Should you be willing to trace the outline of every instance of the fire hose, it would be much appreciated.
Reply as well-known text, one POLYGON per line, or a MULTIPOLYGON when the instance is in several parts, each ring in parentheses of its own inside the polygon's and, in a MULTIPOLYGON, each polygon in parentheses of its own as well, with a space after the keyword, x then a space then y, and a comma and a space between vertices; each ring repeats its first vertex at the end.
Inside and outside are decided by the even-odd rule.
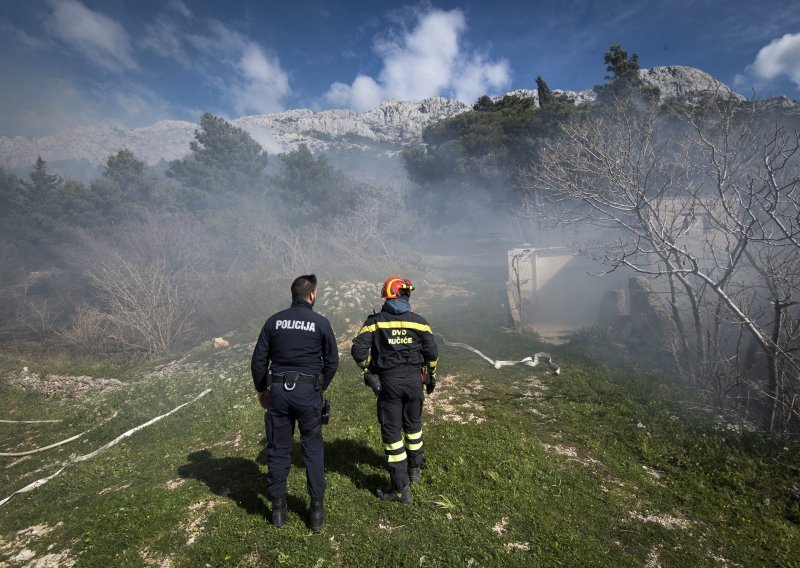
POLYGON ((176 407, 171 410, 125 432, 121 434, 114 439, 90 453, 74 457, 66 462, 55 472, 49 476, 35 481, 13 493, 0 501, 1 507, 15 495, 31 491, 43 485, 63 472, 68 467, 73 464, 82 462, 94 457, 101 452, 117 444, 121 441, 142 429, 151 425, 171 415, 189 404, 195 402, 209 393, 212 389, 206 389, 193 399, 176 407))
POLYGON ((489 363, 489 365, 496 369, 506 366, 510 366, 519 364, 531 367, 536 367, 542 362, 548 365, 555 376, 560 374, 560 367, 554 363, 550 354, 546 352, 537 352, 532 357, 528 356, 518 361, 500 360, 494 360, 475 348, 465 343, 451 342, 447 341, 442 335, 441 337, 444 345, 451 347, 459 347, 474 352, 489 363))

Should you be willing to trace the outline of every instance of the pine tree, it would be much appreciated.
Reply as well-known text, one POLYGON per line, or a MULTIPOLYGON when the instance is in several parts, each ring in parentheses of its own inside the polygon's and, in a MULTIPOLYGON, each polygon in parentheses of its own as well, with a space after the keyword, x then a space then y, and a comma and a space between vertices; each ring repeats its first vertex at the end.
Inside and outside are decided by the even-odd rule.
POLYGON ((0 238, 7 243, 13 241, 18 235, 19 228, 24 218, 24 194, 22 185, 19 179, 15 176, 11 174, 7 174, 0 164, 0 238))
POLYGON ((62 181, 59 176, 48 173, 46 161, 37 155, 37 159, 29 176, 30 182, 22 181, 24 192, 22 198, 22 207, 26 221, 23 225, 23 232, 20 236, 29 243, 44 249, 57 244, 60 238, 58 234, 63 227, 59 223, 60 210, 58 205, 59 193, 62 181))
POLYGON ((292 214, 298 218, 320 218, 334 215, 341 211, 348 198, 347 179, 340 171, 335 168, 324 154, 314 155, 305 144, 300 144, 297 149, 279 156, 284 167, 276 180, 279 195, 292 214))
POLYGON ((639 64, 638 53, 632 53, 628 59, 628 52, 622 49, 621 45, 615 43, 604 55, 604 60, 607 66, 606 70, 613 74, 605 76, 605 79, 614 82, 624 81, 629 83, 630 85, 635 86, 641 83, 639 75, 640 68, 639 64))
POLYGON ((155 178, 147 175, 147 165, 142 161, 137 159, 129 149, 123 149, 118 152, 109 156, 101 176, 92 182, 90 195, 93 206, 102 218, 101 223, 116 223, 123 220, 143 215, 146 209, 152 206, 152 196, 157 183, 155 178))
POLYGON ((201 117, 200 128, 194 132, 195 139, 190 143, 191 155, 183 159, 170 162, 167 176, 178 180, 190 191, 190 195, 199 201, 192 204, 195 208, 202 207, 210 199, 221 198, 228 192, 244 194, 263 190, 266 182, 265 171, 268 161, 268 155, 258 143, 243 129, 233 126, 222 118, 206 113, 201 117))
POLYGON ((56 191, 60 182, 58 175, 48 174, 46 162, 41 156, 37 156, 37 159, 33 166, 33 169, 29 175, 31 182, 23 182, 28 191, 28 201, 34 201, 46 199, 56 191))
POLYGON ((540 108, 546 106, 552 99, 552 94, 549 87, 544 79, 538 74, 535 80, 537 85, 537 89, 540 108))
POLYGON ((488 95, 482 95, 476 102, 473 106, 473 111, 488 111, 494 109, 494 102, 488 95))
POLYGON ((618 44, 614 44, 604 55, 604 61, 607 65, 606 70, 611 74, 604 77, 610 84, 600 89, 601 99, 613 95, 617 96, 627 92, 635 92, 651 101, 657 101, 660 94, 658 87, 645 85, 640 76, 640 68, 638 54, 633 52, 629 57, 627 52, 618 44))

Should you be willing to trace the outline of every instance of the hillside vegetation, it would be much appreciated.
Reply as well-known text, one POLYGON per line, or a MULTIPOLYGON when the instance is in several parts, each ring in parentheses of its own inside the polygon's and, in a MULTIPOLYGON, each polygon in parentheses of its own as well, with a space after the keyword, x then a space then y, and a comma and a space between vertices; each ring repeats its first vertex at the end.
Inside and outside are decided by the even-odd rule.
MULTIPOLYGON (((562 374, 517 366, 496 370, 467 350, 441 345, 440 386, 425 402, 425 440, 428 463, 410 506, 381 503, 373 492, 386 478, 373 397, 347 356, 331 388, 332 419, 325 428, 328 514, 324 530, 315 536, 304 525, 308 503, 301 460, 297 451, 290 475, 289 521, 281 530, 271 526, 265 491, 263 412, 256 403, 249 373, 250 339, 245 333, 227 351, 201 346, 177 362, 123 379, 117 387, 47 396, 3 382, 0 386, 0 418, 7 420, 61 420, 57 423, 3 424, 2 452, 19 452, 48 445, 85 431, 84 437, 51 450, 21 458, 1 457, 3 497, 55 472, 73 456, 87 455, 127 431, 185 404, 182 408, 88 459, 74 463, 44 485, 13 497, 0 508, 0 564, 7 566, 563 566, 797 566, 800 558, 800 448, 726 424, 701 408, 691 390, 658 374, 625 364, 611 366, 578 345, 552 348, 562 374)), ((543 349, 534 337, 503 334, 506 317, 502 284, 466 278, 452 281, 444 299, 422 285, 414 305, 430 319, 435 331, 450 341, 465 342, 498 359, 520 359, 543 349)), ((321 296, 318 310, 332 316, 344 350, 368 308, 338 301, 335 305, 321 296)))
MULTIPOLYGON (((356 176, 305 147, 270 158, 246 132, 211 114, 204 115, 186 157, 152 169, 126 149, 109 156, 102 175, 87 185, 55 175, 41 158, 25 180, 0 170, 0 566, 755 566, 800 566, 800 301, 800 135, 795 121, 734 99, 662 104, 638 79, 638 58, 613 45, 605 58, 610 75, 594 103, 574 105, 539 82, 538 107, 528 98, 479 99, 471 110, 427 128, 424 146, 370 164, 384 176, 356 176), (252 344, 265 317, 287 303, 288 285, 297 275, 315 272, 323 281, 316 309, 332 320, 344 359, 329 393, 334 415, 325 430, 328 514, 322 535, 313 535, 304 525, 308 502, 299 451, 290 476, 289 521, 280 531, 271 526, 266 496, 263 412, 255 401, 249 366, 252 344), (442 339, 469 344, 496 359, 517 360, 550 350, 562 374, 518 366, 495 369, 471 351, 441 343, 440 385, 424 404, 427 463, 410 507, 381 503, 373 492, 386 480, 374 399, 348 355, 350 342, 367 313, 379 305, 377 284, 393 273, 415 281, 414 305, 442 339), (509 332, 508 250, 524 239, 533 248, 549 246, 548 227, 562 244, 604 261, 608 270, 635 269, 660 286, 661 337, 620 345, 616 328, 585 330, 569 345, 542 345, 533 334, 509 332), (223 335, 231 346, 215 351, 208 339, 223 335), (568 242, 590 232, 592 242, 568 242)), ((556 303, 574 299, 562 289, 556 303)))
MULTIPOLYGON (((150 168, 127 148, 109 156, 101 175, 87 185, 55 174, 40 156, 25 180, 0 169, 0 343, 19 358, 62 351, 72 356, 119 361, 166 357, 236 328, 252 318, 251 302, 275 308, 287 283, 302 273, 371 275, 380 280, 404 265, 417 265, 447 253, 446 246, 467 233, 477 248, 505 239, 509 248, 525 241, 536 250, 559 246, 602 263, 602 271, 643 275, 657 295, 661 322, 647 324, 666 332, 654 341, 673 359, 673 372, 692 382, 710 404, 731 408, 764 431, 795 435, 800 431, 800 216, 800 133, 790 105, 745 100, 711 78, 681 71, 679 83, 645 81, 637 56, 613 44, 603 57, 608 75, 593 97, 574 100, 550 90, 542 76, 536 78, 537 90, 496 99, 482 95, 469 110, 426 125, 420 144, 391 157, 378 147, 332 158, 303 147, 272 157, 245 131, 210 113, 203 114, 185 157, 150 168), (662 98, 657 83, 669 87, 662 98)), ((626 328, 628 313, 609 319, 611 327, 626 328)))

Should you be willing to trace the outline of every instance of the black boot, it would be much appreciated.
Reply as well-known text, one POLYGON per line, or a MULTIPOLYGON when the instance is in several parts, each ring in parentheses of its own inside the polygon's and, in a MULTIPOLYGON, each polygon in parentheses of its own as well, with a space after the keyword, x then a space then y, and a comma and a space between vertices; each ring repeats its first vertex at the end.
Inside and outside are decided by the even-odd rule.
POLYGON ((412 466, 408 468, 408 474, 410 482, 415 483, 419 482, 421 475, 421 471, 419 466, 412 466))
POLYGON ((287 502, 285 496, 272 501, 272 524, 277 527, 282 527, 286 521, 287 513, 287 502))
POLYGON ((312 502, 310 507, 309 524, 310 529, 315 533, 319 532, 322 528, 325 514, 324 505, 322 501, 312 502))
POLYGON ((379 498, 384 501, 397 501, 405 505, 410 505, 413 501, 413 497, 409 486, 404 487, 401 492, 393 492, 391 484, 390 484, 381 488, 377 489, 376 493, 379 498))

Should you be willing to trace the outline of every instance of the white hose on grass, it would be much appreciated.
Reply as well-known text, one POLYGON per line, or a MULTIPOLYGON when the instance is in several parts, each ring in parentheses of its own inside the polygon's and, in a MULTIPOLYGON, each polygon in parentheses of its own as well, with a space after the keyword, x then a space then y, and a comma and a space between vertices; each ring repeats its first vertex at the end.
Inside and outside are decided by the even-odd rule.
POLYGON ((20 457, 45 451, 50 449, 55 448, 75 440, 81 437, 92 429, 90 429, 74 436, 50 445, 43 447, 21 452, 0 452, 0 457, 20 457))
POLYGON ((20 452, 0 452, 0 457, 21 457, 41 452, 61 446, 77 439, 94 429, 110 421, 118 415, 118 410, 113 415, 102 422, 77 435, 73 436, 69 438, 44 447, 38 448, 31 450, 20 452))
POLYGON ((0 420, 0 423, 22 423, 26 424, 45 423, 54 423, 61 422, 61 420, 0 420))
POLYGON ((43 485, 60 474, 70 465, 88 460, 103 451, 117 444, 124 439, 131 436, 136 432, 165 418, 191 403, 195 402, 209 393, 213 389, 207 389, 193 399, 176 407, 171 410, 125 432, 106 444, 97 449, 91 453, 75 457, 66 462, 59 470, 47 477, 37 480, 22 488, 16 491, 4 499, 0 501, 0 506, 2 506, 14 496, 18 494, 29 492, 43 485))
POLYGON ((545 352, 538 352, 532 357, 528 356, 518 361, 494 360, 473 347, 465 343, 449 342, 442 336, 441 337, 444 344, 451 347, 460 347, 466 349, 475 353, 488 362, 494 369, 499 369, 504 366, 508 366, 520 364, 531 367, 536 367, 543 361, 549 366, 555 375, 560 375, 560 367, 554 363, 550 354, 545 352))

